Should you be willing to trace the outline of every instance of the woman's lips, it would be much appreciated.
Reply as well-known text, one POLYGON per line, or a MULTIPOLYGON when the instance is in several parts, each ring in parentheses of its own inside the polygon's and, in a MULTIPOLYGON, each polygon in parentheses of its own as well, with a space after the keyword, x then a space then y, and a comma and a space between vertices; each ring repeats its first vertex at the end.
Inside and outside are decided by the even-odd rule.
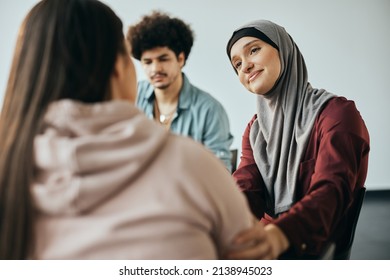
POLYGON ((248 82, 250 83, 251 82, 262 73, 262 70, 257 70, 259 71, 255 71, 250 74, 248 78, 248 82))

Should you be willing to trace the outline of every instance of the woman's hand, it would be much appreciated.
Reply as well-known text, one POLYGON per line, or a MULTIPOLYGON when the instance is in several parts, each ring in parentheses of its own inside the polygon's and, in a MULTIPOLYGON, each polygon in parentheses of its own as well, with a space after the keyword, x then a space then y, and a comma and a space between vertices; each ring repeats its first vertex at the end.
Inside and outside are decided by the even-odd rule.
POLYGON ((227 253, 227 259, 277 259, 284 251, 288 249, 289 245, 289 241, 282 231, 274 224, 270 224, 266 226, 258 222, 256 222, 253 227, 238 234, 235 238, 233 244, 240 247, 240 249, 236 249, 227 253))

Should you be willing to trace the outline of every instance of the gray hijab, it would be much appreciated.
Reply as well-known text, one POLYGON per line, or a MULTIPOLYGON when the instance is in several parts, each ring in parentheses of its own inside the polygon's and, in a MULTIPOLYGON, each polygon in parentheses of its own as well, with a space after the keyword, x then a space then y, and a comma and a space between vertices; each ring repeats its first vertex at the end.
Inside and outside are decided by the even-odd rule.
MULTIPOLYGON (((307 69, 303 57, 296 44, 284 28, 269 21, 259 20, 245 25, 236 30, 229 41, 227 48, 229 58, 232 45, 241 37, 247 36, 248 32, 241 31, 254 29, 271 41, 273 46, 278 49, 281 63, 281 74, 273 88, 265 95, 257 97, 257 120, 253 123, 250 133, 250 141, 256 164, 263 178, 267 190, 265 210, 269 215, 275 217, 291 208, 296 201, 297 182, 300 163, 304 155, 315 120, 326 102, 331 99, 334 95, 322 89, 313 89, 308 81, 307 69)), ((255 36, 268 43, 259 36, 255 36)))

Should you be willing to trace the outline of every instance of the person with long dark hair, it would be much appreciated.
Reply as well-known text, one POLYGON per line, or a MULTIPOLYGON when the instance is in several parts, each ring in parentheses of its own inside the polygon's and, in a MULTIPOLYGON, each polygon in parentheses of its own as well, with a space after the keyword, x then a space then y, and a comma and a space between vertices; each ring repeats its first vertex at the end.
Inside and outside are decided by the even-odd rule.
POLYGON ((22 24, 16 46, 0 120, 0 259, 221 259, 232 247, 232 240, 236 233, 253 225, 253 219, 244 196, 240 193, 225 166, 201 145, 187 138, 171 134, 163 127, 146 117, 134 104, 137 90, 136 74, 124 36, 122 22, 108 6, 96 0, 43 0, 36 4, 28 14, 22 24))

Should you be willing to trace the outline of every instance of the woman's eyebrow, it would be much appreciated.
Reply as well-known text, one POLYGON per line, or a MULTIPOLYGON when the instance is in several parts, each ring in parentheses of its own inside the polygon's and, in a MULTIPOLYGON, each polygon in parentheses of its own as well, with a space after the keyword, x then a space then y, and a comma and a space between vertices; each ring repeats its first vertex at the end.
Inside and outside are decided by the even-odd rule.
MULTIPOLYGON (((259 41, 259 39, 256 39, 252 40, 245 44, 242 48, 243 49, 247 48, 248 46, 257 41, 259 41)), ((232 63, 236 56, 237 55, 233 55, 231 59, 231 63, 232 63)))

